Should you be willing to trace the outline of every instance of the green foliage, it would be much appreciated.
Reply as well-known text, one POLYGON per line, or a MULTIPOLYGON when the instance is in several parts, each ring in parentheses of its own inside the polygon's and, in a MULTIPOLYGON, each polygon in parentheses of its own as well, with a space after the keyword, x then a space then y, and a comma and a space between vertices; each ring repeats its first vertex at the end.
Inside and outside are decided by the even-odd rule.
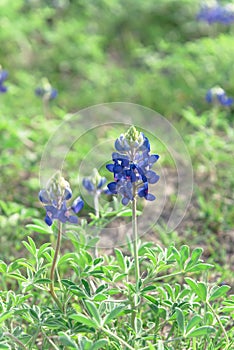
MULTIPOLYGON (((94 259, 86 248, 79 244, 79 249, 61 256, 58 265, 59 273, 69 271, 67 278, 58 278, 56 285, 56 292, 63 306, 62 311, 50 301, 49 286, 51 282, 47 274, 54 253, 48 242, 38 248, 33 239, 28 236, 28 241, 22 242, 29 253, 29 259, 17 259, 8 265, 1 261, 0 266, 4 285, 15 284, 15 291, 1 290, 0 301, 2 334, 0 340, 2 345, 10 348, 16 340, 20 348, 37 349, 37 336, 41 339, 44 349, 56 348, 67 349, 123 349, 149 349, 153 348, 178 349, 178 340, 185 349, 190 349, 190 338, 198 348, 203 348, 207 342, 207 336, 214 349, 226 348, 220 323, 228 330, 232 311, 232 299, 226 295, 230 288, 228 285, 218 286, 212 283, 195 280, 191 275, 202 277, 204 271, 213 267, 201 260, 202 249, 196 248, 191 251, 186 244, 178 250, 173 244, 167 248, 153 245, 139 244, 140 267, 145 276, 140 278, 138 291, 132 280, 132 274, 134 270, 134 262, 129 255, 116 248, 113 257, 104 255, 94 259), (131 324, 132 302, 137 297, 138 309, 134 329, 131 324), (220 300, 223 300, 224 307, 220 309, 220 300)), ((39 220, 36 225, 41 226, 39 220)))

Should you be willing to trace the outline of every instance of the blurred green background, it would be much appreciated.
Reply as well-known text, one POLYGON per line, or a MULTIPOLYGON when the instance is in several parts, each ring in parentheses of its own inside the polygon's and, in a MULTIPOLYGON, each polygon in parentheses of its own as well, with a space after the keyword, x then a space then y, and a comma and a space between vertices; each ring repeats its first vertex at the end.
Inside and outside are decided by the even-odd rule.
MULTIPOLYGON (((42 218, 44 214, 37 199, 39 187, 38 174, 40 161, 46 141, 68 114, 92 105, 106 102, 121 101, 132 102, 154 109, 170 120, 180 133, 189 149, 195 173, 195 190, 191 205, 182 225, 170 236, 166 235, 162 227, 156 231, 164 245, 173 240, 178 244, 189 241, 190 245, 203 244, 207 257, 215 261, 220 272, 220 279, 230 278, 233 264, 233 223, 234 219, 233 198, 234 181, 233 172, 233 119, 234 109, 209 105, 205 100, 207 90, 219 84, 230 96, 234 96, 234 35, 234 24, 224 25, 215 23, 211 25, 196 19, 201 2, 192 0, 69 0, 13 0, 0 0, 0 64, 10 75, 4 84, 9 88, 5 94, 0 94, 0 130, 1 134, 0 151, 1 180, 0 221, 0 258, 12 259, 21 248, 21 241, 28 233, 24 226, 34 218, 42 218), (35 89, 41 85, 45 77, 59 93, 54 100, 46 101, 34 94, 35 89)), ((75 172, 75 157, 70 156, 70 171, 75 172)), ((175 200, 172 194, 171 203, 175 200)))

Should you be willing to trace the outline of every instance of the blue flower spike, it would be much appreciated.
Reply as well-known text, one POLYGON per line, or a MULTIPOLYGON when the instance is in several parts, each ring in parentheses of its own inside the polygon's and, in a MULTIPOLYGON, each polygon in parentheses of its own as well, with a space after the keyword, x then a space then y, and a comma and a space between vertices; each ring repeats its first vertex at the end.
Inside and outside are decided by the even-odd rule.
POLYGON ((148 184, 154 184, 158 182, 159 176, 152 169, 153 166, 159 158, 157 154, 150 155, 150 143, 147 137, 142 132, 138 132, 134 126, 131 126, 125 134, 121 134, 119 138, 115 142, 115 147, 118 152, 114 152, 112 155, 113 164, 106 164, 106 169, 113 173, 114 178, 114 182, 109 183, 107 186, 111 194, 120 194, 122 197, 122 205, 128 205, 133 199, 133 182, 138 189, 137 194, 138 196, 147 200, 152 201, 156 199, 156 197, 148 192, 148 184))
POLYGON ((48 79, 44 78, 43 77, 41 86, 36 88, 35 90, 35 94, 40 97, 47 101, 52 100, 56 98, 58 94, 57 90, 53 88, 51 84, 49 83, 48 79))
POLYGON ((210 26, 214 23, 219 23, 225 25, 229 25, 234 22, 234 8, 233 4, 220 5, 218 1, 214 1, 209 4, 205 5, 202 6, 198 14, 197 15, 197 20, 207 22, 210 26))
POLYGON ((206 96, 206 100, 208 103, 212 103, 217 105, 221 105, 227 107, 231 106, 233 104, 234 100, 233 98, 227 96, 226 92, 220 87, 218 86, 216 86, 211 89, 207 91, 206 96))
POLYGON ((6 82, 5 81, 8 77, 8 73, 7 71, 2 69, 0 65, 0 93, 6 93, 8 89, 5 85, 2 85, 6 82))
POLYGON ((75 199, 71 207, 67 207, 67 201, 71 199, 72 195, 72 190, 71 192, 70 184, 62 177, 60 172, 57 172, 51 179, 48 183, 47 188, 40 190, 39 195, 39 199, 43 204, 46 211, 45 221, 48 226, 51 226, 54 220, 58 220, 63 223, 69 222, 73 224, 77 224, 78 220, 77 216, 71 214, 71 210, 76 214, 83 208, 84 204, 83 200, 79 197, 75 199))

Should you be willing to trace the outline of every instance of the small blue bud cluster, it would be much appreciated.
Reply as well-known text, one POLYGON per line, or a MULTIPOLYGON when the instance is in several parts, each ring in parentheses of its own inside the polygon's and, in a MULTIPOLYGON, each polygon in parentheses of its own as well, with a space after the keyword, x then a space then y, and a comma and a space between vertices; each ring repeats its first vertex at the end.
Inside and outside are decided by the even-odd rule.
POLYGON ((105 177, 101 177, 97 169, 93 169, 92 175, 89 177, 85 177, 82 182, 83 185, 86 190, 91 194, 98 194, 98 195, 105 191, 102 187, 106 184, 106 180, 107 181, 105 177))
POLYGON ((42 78, 42 86, 35 89, 35 94, 38 96, 43 98, 47 100, 52 100, 56 98, 58 94, 57 90, 53 88, 49 82, 45 77, 43 80, 42 78))
POLYGON ((3 85, 8 76, 8 72, 6 70, 2 70, 0 66, 0 93, 6 93, 8 89, 5 85, 3 85))
POLYGON ((112 155, 113 164, 106 165, 107 169, 114 174, 114 182, 109 183, 107 186, 109 190, 112 194, 120 194, 122 197, 122 204, 126 205, 133 199, 136 194, 133 188, 137 189, 138 196, 150 201, 155 200, 155 196, 149 193, 148 184, 154 184, 159 180, 159 176, 153 171, 151 169, 154 163, 158 160, 159 156, 155 154, 151 155, 150 152, 150 144, 148 139, 142 132, 138 132, 135 127, 131 127, 124 136, 122 133, 115 143, 115 147, 118 152, 114 152, 112 155))
POLYGON ((219 23, 226 25, 228 25, 234 22, 234 5, 232 4, 227 4, 223 6, 221 6, 218 2, 214 2, 214 3, 210 5, 206 5, 201 8, 197 16, 197 19, 203 21, 207 22, 208 24, 219 23))
POLYGON ((234 100, 233 98, 227 96, 225 91, 222 88, 217 86, 207 91, 206 96, 206 101, 209 103, 219 104, 223 106, 230 106, 233 104, 234 100))
POLYGON ((71 207, 67 207, 66 201, 70 200, 72 196, 72 192, 69 183, 62 177, 60 173, 57 173, 49 182, 46 189, 42 189, 39 193, 39 199, 43 204, 46 211, 45 221, 48 226, 51 226, 54 220, 56 219, 63 223, 68 222, 75 224, 78 223, 78 217, 70 214, 70 209, 76 214, 83 208, 84 204, 83 200, 79 197, 75 199, 71 207))

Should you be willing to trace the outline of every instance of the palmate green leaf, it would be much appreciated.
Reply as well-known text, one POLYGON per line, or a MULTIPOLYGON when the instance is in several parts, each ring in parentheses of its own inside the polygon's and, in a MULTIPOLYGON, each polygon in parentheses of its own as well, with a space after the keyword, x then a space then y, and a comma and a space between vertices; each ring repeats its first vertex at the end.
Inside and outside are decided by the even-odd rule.
POLYGON ((28 236, 28 242, 24 241, 22 242, 25 247, 29 252, 30 253, 34 256, 36 256, 37 250, 36 244, 34 242, 32 238, 28 236))
POLYGON ((75 253, 67 253, 63 255, 59 258, 58 262, 58 266, 59 266, 70 261, 74 260, 75 256, 75 253))
POLYGON ((67 279, 61 279, 61 283, 66 287, 68 288, 71 287, 76 287, 76 284, 73 282, 67 279))
POLYGON ((73 314, 70 316, 69 317, 74 320, 89 327, 97 329, 98 327, 98 325, 95 320, 92 320, 86 316, 84 316, 84 315, 80 313, 75 313, 77 314, 73 314))
POLYGON ((53 234, 53 231, 51 227, 44 225, 38 226, 40 225, 32 224, 28 224, 27 223, 26 228, 28 228, 32 231, 43 234, 53 234))
POLYGON ((148 300, 152 303, 158 306, 158 300, 154 297, 150 295, 143 295, 144 298, 148 300))
POLYGON ((50 284, 51 282, 51 280, 47 278, 42 278, 34 280, 34 283, 37 284, 50 284))
POLYGON ((102 301, 106 300, 108 297, 107 295, 103 294, 99 293, 101 294, 96 294, 93 298, 93 300, 98 302, 99 300, 99 302, 102 301))
POLYGON ((199 282, 197 283, 199 290, 200 298, 204 301, 206 301, 207 297, 207 287, 205 283, 203 282, 199 282))
POLYGON ((119 306, 115 308, 111 311, 110 312, 105 318, 104 321, 104 325, 108 324, 110 322, 114 319, 123 311, 124 307, 122 304, 121 306, 119 306))
POLYGON ((141 293, 146 293, 144 292, 155 290, 157 287, 153 285, 148 285, 150 286, 147 286, 141 290, 141 293))
POLYGON ((187 325, 186 329, 186 333, 187 333, 199 323, 202 321, 202 317, 199 315, 194 315, 190 320, 187 325))
POLYGON ((104 348, 104 346, 108 344, 108 341, 105 339, 100 339, 96 341, 92 346, 90 350, 98 350, 102 348, 104 348))
POLYGON ((101 325, 101 318, 98 310, 95 304, 92 302, 88 300, 87 301, 86 299, 85 304, 90 314, 95 320, 98 325, 101 325))
POLYGON ((123 254, 120 249, 115 248, 114 250, 115 252, 117 261, 120 267, 123 271, 124 273, 126 268, 124 257, 123 254))
POLYGON ((184 265, 187 260, 189 257, 190 250, 189 246, 185 245, 183 245, 180 250, 181 262, 181 268, 185 269, 184 268, 184 265))
POLYGON ((179 328, 183 335, 185 331, 184 315, 181 309, 176 307, 175 309, 176 311, 176 317, 177 323, 179 328))
POLYGON ((228 289, 229 291, 231 287, 227 285, 223 285, 221 286, 216 288, 211 294, 209 298, 209 301, 212 301, 216 299, 221 297, 228 292, 228 289))
POLYGON ((27 280, 25 277, 18 273, 9 273, 8 276, 17 280, 20 281, 26 282, 27 280))
POLYGON ((39 259, 46 251, 50 249, 49 246, 52 244, 48 243, 43 243, 45 244, 42 244, 38 250, 37 255, 39 259))
POLYGON ((0 316, 0 325, 2 323, 13 315, 13 312, 11 311, 5 311, 7 312, 3 312, 0 316))
POLYGON ((1 260, 0 261, 0 273, 6 273, 7 270, 7 266, 5 262, 1 260))
POLYGON ((213 265, 206 263, 198 263, 193 266, 189 268, 186 267, 186 270, 184 271, 189 272, 196 272, 198 273, 202 271, 205 271, 213 267, 213 265))
POLYGON ((173 246, 172 245, 171 250, 173 254, 173 256, 178 264, 179 265, 181 265, 181 256, 179 251, 173 246))
POLYGON ((192 252, 191 257, 186 266, 185 272, 186 271, 190 271, 190 268, 196 264, 197 264, 198 261, 202 253, 203 253, 203 249, 201 248, 195 248, 192 252))
POLYGON ((186 338, 191 338, 195 337, 206 336, 210 334, 211 333, 215 332, 215 328, 211 326, 202 326, 198 328, 194 330, 193 330, 186 334, 186 338))
POLYGON ((188 285, 189 285, 192 290, 201 300, 206 301, 207 295, 207 288, 204 282, 198 282, 198 283, 194 280, 192 278, 186 277, 185 280, 188 285))
POLYGON ((0 342, 0 350, 10 350, 11 349, 10 345, 5 344, 1 344, 0 342))
POLYGON ((39 321, 39 318, 37 313, 34 309, 30 308, 32 309, 29 309, 29 312, 33 319, 36 319, 34 320, 39 321))
POLYGON ((85 291, 89 297, 91 296, 91 292, 89 284, 85 279, 81 279, 81 281, 84 287, 85 291))
POLYGON ((76 344, 71 337, 64 332, 60 332, 58 333, 59 337, 59 341, 63 344, 61 345, 67 346, 71 349, 78 349, 78 348, 76 344))

